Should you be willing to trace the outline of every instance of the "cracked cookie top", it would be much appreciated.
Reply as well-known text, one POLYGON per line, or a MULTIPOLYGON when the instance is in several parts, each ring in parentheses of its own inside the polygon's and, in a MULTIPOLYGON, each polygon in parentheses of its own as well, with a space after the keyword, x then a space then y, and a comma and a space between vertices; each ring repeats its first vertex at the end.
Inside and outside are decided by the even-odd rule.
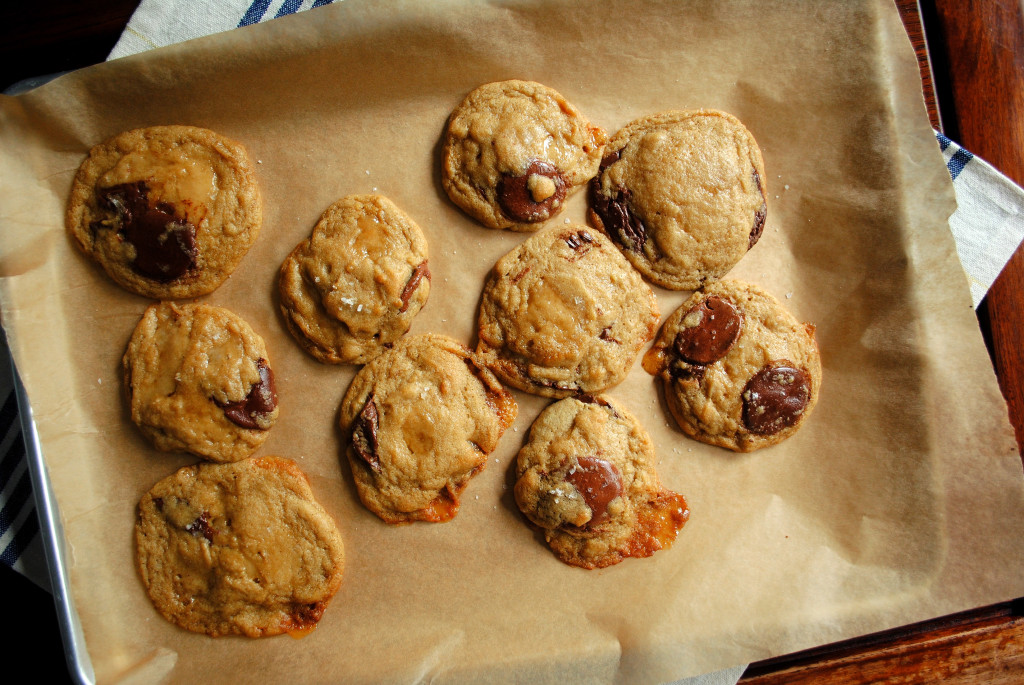
POLYGON ((599 393, 623 380, 643 345, 653 337, 659 319, 654 293, 604 234, 587 227, 569 224, 546 227, 497 261, 485 284, 478 321, 479 338, 477 353, 503 381, 524 391, 550 397, 564 397, 576 393, 599 393))
POLYGON ((159 450, 187 451, 213 461, 236 461, 251 455, 266 439, 279 413, 275 383, 264 341, 242 318, 227 309, 207 305, 166 302, 149 306, 136 327, 123 358, 124 385, 132 419, 159 450))
POLYGON ((426 334, 404 338, 372 360, 357 373, 343 399, 340 415, 341 427, 346 437, 346 453, 362 503, 388 524, 417 521, 440 522, 452 519, 458 512, 460 495, 471 479, 485 467, 487 456, 494 450, 501 435, 515 419, 518 408, 512 396, 468 349, 444 335, 426 334))
POLYGON ((316 501, 306 477, 290 459, 263 457, 227 464, 202 464, 186 467, 156 484, 139 502, 135 534, 137 566, 153 605, 169 621, 191 631, 216 636, 232 634, 259 637, 288 633, 302 634, 313 629, 341 584, 344 565, 343 541, 331 516, 316 501))
POLYGON ((298 245, 282 264, 278 280, 282 311, 289 330, 304 349, 321 362, 363 364, 407 332, 414 318, 429 297, 430 274, 426 239, 417 224, 391 201, 381 195, 355 195, 340 199, 326 210, 309 237, 298 245))

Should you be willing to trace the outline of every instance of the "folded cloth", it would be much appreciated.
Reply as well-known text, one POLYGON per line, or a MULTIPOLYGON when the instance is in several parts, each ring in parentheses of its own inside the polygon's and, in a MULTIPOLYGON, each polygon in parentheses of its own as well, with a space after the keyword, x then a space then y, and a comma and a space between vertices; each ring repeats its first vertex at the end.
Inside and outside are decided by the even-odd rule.
POLYGON ((178 0, 142 0, 108 58, 113 59, 207 35, 213 34, 330 4, 337 0, 218 0, 214 1, 178 0))
POLYGON ((953 181, 958 207, 949 220, 959 258, 968 278, 975 309, 979 306, 983 298, 1024 238, 1024 191, 989 164, 958 145, 941 133, 935 132, 953 181))
MULTIPOLYGON (((949 221, 976 307, 1024 238, 1024 191, 989 165, 940 133, 936 135, 951 175, 959 207, 949 221)), ((142 0, 108 59, 115 58, 319 7, 337 0, 142 0)), ((44 587, 49 585, 29 477, 10 371, 9 355, 5 342, 0 344, 0 459, 0 560, 44 587)), ((681 681, 675 685, 735 685, 746 667, 739 666, 681 681)))

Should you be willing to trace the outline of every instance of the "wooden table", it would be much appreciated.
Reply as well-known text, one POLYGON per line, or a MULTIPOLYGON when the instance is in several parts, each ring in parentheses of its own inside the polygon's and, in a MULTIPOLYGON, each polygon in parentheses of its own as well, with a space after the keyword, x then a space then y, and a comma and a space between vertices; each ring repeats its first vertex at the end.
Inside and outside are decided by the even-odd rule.
MULTIPOLYGON (((895 0, 921 64, 922 80, 933 126, 990 163, 1020 185, 1024 185, 1024 16, 1020 0, 895 0)), ((1024 683, 1024 599, 1013 601, 752 664, 740 682, 750 685, 785 683, 1024 683)), ((0 13, 0 90, 22 78, 77 68, 103 61, 123 29, 139 0, 51 0, 33 3, 7 3, 0 13)), ((977 312, 1006 399, 1019 444, 1024 446, 1024 249, 1019 249, 977 312)), ((54 683, 68 678, 50 596, 13 572, 0 565, 0 585, 6 617, 18 616, 16 634, 3 640, 6 653, 40 653, 39 668, 33 675, 54 683)))

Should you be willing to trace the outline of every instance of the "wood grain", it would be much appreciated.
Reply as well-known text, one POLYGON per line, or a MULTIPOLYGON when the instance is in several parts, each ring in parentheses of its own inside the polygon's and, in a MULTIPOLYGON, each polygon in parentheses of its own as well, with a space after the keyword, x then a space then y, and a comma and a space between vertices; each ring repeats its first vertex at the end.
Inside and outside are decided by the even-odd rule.
MULTIPOLYGON (((1019 185, 1024 185, 1024 24, 1020 0, 959 1, 929 0, 928 5, 934 5, 936 43, 942 40, 949 64, 948 78, 954 96, 947 107, 948 135, 970 151, 986 160, 1019 185)), ((1024 248, 1020 248, 988 294, 979 315, 988 329, 990 350, 1016 433, 1018 445, 1024 447, 1024 248)))
POLYGON ((781 669, 759 674, 751 668, 742 681, 747 685, 790 685, 875 683, 892 685, 944 683, 949 684, 985 683, 992 685, 1020 685, 1024 671, 1024 618, 1008 616, 984 617, 972 619, 969 614, 959 620, 912 637, 888 638, 870 646, 864 646, 859 642, 830 658, 796 663, 781 669))

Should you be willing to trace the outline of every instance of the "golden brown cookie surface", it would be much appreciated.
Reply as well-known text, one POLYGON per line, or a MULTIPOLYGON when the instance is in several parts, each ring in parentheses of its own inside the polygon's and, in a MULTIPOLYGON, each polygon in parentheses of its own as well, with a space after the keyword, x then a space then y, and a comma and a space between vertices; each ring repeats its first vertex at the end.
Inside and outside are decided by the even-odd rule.
POLYGON ((209 130, 186 126, 160 126, 127 131, 93 148, 75 176, 66 216, 66 228, 78 247, 104 268, 112 279, 127 290, 150 298, 192 298, 213 291, 231 274, 258 235, 262 221, 262 205, 254 174, 245 150, 239 144, 209 130))
POLYGON ((279 412, 273 374, 264 342, 241 317, 226 309, 207 305, 165 302, 149 306, 135 329, 123 359, 124 382, 132 419, 158 449, 188 451, 213 461, 235 461, 248 456, 264 442, 279 412))
POLYGON ((346 452, 361 501, 386 523, 419 521, 440 522, 452 519, 459 509, 459 497, 471 478, 484 468, 486 459, 519 410, 510 393, 503 389, 494 376, 464 346, 442 335, 426 334, 403 338, 389 350, 384 351, 359 371, 348 389, 341 407, 341 426, 347 441, 346 452))
POLYGON ((812 325, 800 323, 774 298, 757 287, 734 280, 722 280, 697 292, 667 319, 642 364, 648 372, 663 379, 667 404, 680 427, 689 435, 702 442, 744 452, 775 444, 796 433, 816 404, 821 380, 821 363, 812 325))
POLYGON ((136 554, 139 571, 153 604, 166 619, 186 629, 215 636, 233 634, 260 637, 289 632, 302 633, 314 627, 341 584, 344 565, 344 545, 333 519, 315 500, 306 477, 290 459, 264 457, 227 464, 203 464, 186 467, 155 485, 140 501, 136 529, 136 554))
POLYGON ((530 521, 541 528, 551 549, 565 563, 590 569, 613 565, 628 557, 645 557, 670 546, 690 514, 683 496, 664 489, 656 473, 654 444, 636 419, 623 407, 606 397, 583 396, 560 400, 544 410, 531 427, 529 440, 517 456, 517 480, 514 492, 518 506, 530 521))
POLYGON ((530 237, 498 261, 485 284, 479 317, 479 338, 477 353, 502 380, 519 389, 548 397, 562 397, 579 392, 599 393, 623 380, 643 345, 653 337, 659 319, 654 293, 606 237, 594 229, 577 225, 553 225, 530 237))
POLYGON ((764 164, 757 143, 740 121, 727 113, 709 110, 667 111, 635 120, 614 135, 607 145, 600 172, 590 184, 590 219, 618 244, 627 258, 652 283, 675 290, 691 290, 724 276, 760 238, 766 215, 764 164))
POLYGON ((453 202, 487 227, 532 232, 543 222, 559 213, 566 197, 581 187, 597 173, 605 137, 604 131, 588 122, 578 110, 551 88, 535 82, 512 80, 485 84, 472 91, 450 116, 444 142, 442 168, 442 183, 453 202))
POLYGON ((300 344, 317 359, 326 363, 366 363, 383 348, 406 333, 429 295, 430 279, 426 239, 415 222, 387 198, 376 194, 344 197, 326 210, 309 238, 298 245, 283 263, 279 277, 281 308, 289 329, 300 344))

